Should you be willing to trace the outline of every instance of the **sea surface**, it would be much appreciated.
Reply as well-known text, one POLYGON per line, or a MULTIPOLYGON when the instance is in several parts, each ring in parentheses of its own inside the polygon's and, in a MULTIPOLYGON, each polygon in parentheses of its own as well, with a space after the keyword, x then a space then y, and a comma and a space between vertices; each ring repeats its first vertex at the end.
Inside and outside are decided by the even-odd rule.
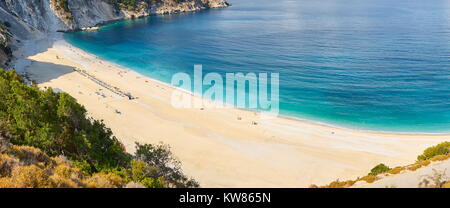
POLYGON ((70 43, 86 51, 160 81, 170 83, 173 74, 180 72, 192 73, 194 64, 202 64, 204 73, 217 72, 221 74, 241 72, 275 72, 280 74, 280 106, 282 115, 355 129, 397 132, 414 132, 437 133, 450 132, 450 0, 444 0, 244 0, 230 0, 233 6, 222 9, 211 9, 194 13, 148 17, 143 19, 122 21, 105 26, 98 31, 87 31, 65 34, 65 39, 70 43))

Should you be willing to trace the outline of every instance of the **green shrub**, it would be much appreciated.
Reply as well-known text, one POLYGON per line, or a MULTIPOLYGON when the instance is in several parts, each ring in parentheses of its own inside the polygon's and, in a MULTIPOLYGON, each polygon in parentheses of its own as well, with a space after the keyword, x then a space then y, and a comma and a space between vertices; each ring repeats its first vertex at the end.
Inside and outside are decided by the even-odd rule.
POLYGON ((153 178, 148 177, 139 182, 142 184, 147 188, 164 188, 166 187, 165 182, 163 178, 164 177, 153 178))
POLYGON ((123 9, 129 10, 131 11, 136 9, 138 1, 136 0, 119 0, 120 7, 125 8, 123 9))
POLYGON ((388 172, 388 171, 392 169, 387 166, 381 163, 381 164, 378 165, 373 168, 369 174, 370 175, 375 176, 382 173, 388 172))
POLYGON ((428 148, 424 151, 422 155, 419 155, 417 159, 420 161, 426 160, 438 155, 446 155, 450 153, 450 142, 444 142, 439 144, 428 148))
MULTIPOLYGON (((136 182, 141 183, 147 187, 199 187, 198 183, 186 177, 181 171, 180 162, 174 158, 168 146, 163 144, 155 145, 141 145, 137 143, 136 157, 126 153, 123 146, 113 134, 111 130, 104 125, 102 121, 87 118, 85 108, 76 102, 74 98, 65 93, 56 93, 50 88, 42 91, 36 87, 25 85, 22 77, 12 70, 8 71, 0 70, 0 134, 7 138, 12 144, 32 146, 38 148, 51 157, 63 155, 72 161, 73 165, 89 175, 97 173, 112 173, 123 178, 125 182, 136 182)), ((96 177, 89 181, 90 186, 107 186, 108 181, 101 177, 96 177)), ((26 152, 18 157, 23 158, 40 158, 35 155, 37 150, 28 148, 26 152)))
POLYGON ((170 150, 169 146, 162 144, 154 145, 150 144, 146 144, 142 145, 136 142, 136 150, 135 154, 136 158, 146 163, 148 166, 156 168, 153 174, 154 177, 162 177, 170 186, 177 187, 199 187, 199 184, 195 180, 187 178, 181 171, 181 164, 178 160, 174 158, 170 150))
POLYGON ((113 136, 111 130, 107 128, 101 121, 94 120, 86 118, 86 111, 83 106, 77 103, 75 99, 66 93, 54 93, 52 89, 48 89, 43 91, 35 87, 29 86, 23 83, 23 79, 14 71, 5 71, 0 69, 0 111, 0 133, 8 137, 12 143, 20 145, 27 145, 39 148, 51 156, 64 155, 73 160, 83 162, 89 165, 89 172, 96 172, 106 168, 110 168, 120 166, 125 164, 129 161, 130 156, 123 152, 121 143, 113 136))
POLYGON ((61 9, 65 12, 70 13, 70 10, 68 4, 68 0, 55 0, 56 6, 59 8, 57 9, 61 9))

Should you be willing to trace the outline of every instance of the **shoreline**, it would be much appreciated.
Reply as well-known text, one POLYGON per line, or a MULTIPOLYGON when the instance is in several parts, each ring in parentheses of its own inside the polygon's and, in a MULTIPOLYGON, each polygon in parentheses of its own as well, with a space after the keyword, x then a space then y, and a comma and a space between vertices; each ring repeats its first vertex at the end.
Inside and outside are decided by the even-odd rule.
MULTIPOLYGON (((392 134, 409 136, 410 135, 436 136, 450 136, 450 132, 435 132, 437 133, 429 132, 413 132, 393 131, 373 130, 361 128, 353 127, 348 127, 344 125, 335 124, 302 118, 294 116, 286 115, 280 113, 277 116, 278 118, 283 119, 291 120, 296 122, 300 122, 324 127, 354 131, 363 133, 386 134, 392 134)), ((115 63, 104 59, 96 55, 86 51, 70 43, 61 37, 65 44, 69 45, 84 53, 88 54, 94 58, 99 59, 108 64, 128 71, 151 80, 172 89, 181 91, 189 94, 193 94, 193 92, 177 87, 171 85, 146 75, 140 73, 132 69, 115 63)), ((260 113, 260 111, 256 110, 236 107, 233 106, 229 107, 225 107, 225 109, 230 108, 249 112, 254 113, 260 113)), ((198 100, 199 99, 205 100, 205 98, 200 98, 196 96, 198 100)), ((119 21, 125 21, 124 19, 119 21)))
POLYGON ((147 143, 163 142, 170 145, 174 153, 180 160, 187 175, 197 179, 203 187, 307 187, 312 184, 324 184, 337 179, 350 179, 367 173, 375 165, 383 163, 393 166, 411 163, 425 148, 447 140, 449 134, 387 133, 348 129, 289 118, 279 117, 268 120, 259 120, 257 113, 244 109, 231 108, 217 109, 175 109, 169 104, 171 92, 179 89, 88 53, 68 43, 59 34, 39 42, 27 42, 23 49, 35 47, 36 53, 24 55, 21 60, 25 72, 33 79, 37 81, 39 88, 50 87, 67 93, 76 98, 78 102, 86 107, 89 116, 104 121, 114 134, 126 147, 128 152, 133 152, 134 142, 147 143), (138 98, 130 101, 115 95, 96 83, 74 71, 76 68, 86 71, 98 79, 133 95, 138 98), (252 125, 252 121, 257 121, 257 125, 252 125))

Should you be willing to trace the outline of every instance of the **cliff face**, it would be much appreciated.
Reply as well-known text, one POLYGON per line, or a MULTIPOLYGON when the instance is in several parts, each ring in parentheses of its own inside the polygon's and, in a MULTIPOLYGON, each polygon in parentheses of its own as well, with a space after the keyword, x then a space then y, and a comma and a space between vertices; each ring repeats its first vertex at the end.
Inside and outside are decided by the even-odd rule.
POLYGON ((110 1, 106 0, 73 0, 68 2, 68 6, 72 14, 73 19, 65 22, 72 22, 71 26, 70 24, 71 29, 76 29, 94 26, 103 23, 116 20, 124 19, 125 17, 122 11, 119 10, 115 4, 110 1))
POLYGON ((1 24, 0 25, 0 67, 5 67, 7 66, 12 54, 11 53, 10 43, 11 35, 8 31, 5 25, 1 24))
POLYGON ((69 29, 61 20, 50 6, 49 0, 0 0, 0 7, 8 14, 3 14, 0 19, 10 19, 12 25, 20 24, 16 22, 23 22, 32 29, 44 32, 56 31, 58 29, 69 29))
POLYGON ((125 19, 136 18, 156 14, 167 14, 196 11, 208 8, 218 8, 230 6, 225 0, 137 0, 133 1, 117 0, 0 0, 0 41, 0 67, 7 67, 13 55, 12 50, 13 52, 20 40, 25 40, 40 36, 47 36, 47 34, 59 31, 68 31, 88 28, 114 21, 125 19))
POLYGON ((117 20, 146 16, 154 14, 165 14, 174 13, 195 11, 208 8, 228 7, 228 3, 224 0, 137 0, 137 3, 133 5, 127 4, 122 0, 67 0, 67 2, 60 0, 2 0, 0 3, 0 20, 8 19, 13 25, 27 25, 29 28, 21 30, 36 30, 44 33, 80 29, 95 26, 117 20))

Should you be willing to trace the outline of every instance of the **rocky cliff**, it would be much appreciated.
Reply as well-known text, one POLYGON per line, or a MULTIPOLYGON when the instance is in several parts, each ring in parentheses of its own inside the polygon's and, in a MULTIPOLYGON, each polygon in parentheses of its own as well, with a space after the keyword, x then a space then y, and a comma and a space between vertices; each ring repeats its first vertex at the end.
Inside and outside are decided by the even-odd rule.
POLYGON ((10 48, 11 42, 11 38, 12 36, 8 30, 8 28, 9 24, 5 25, 0 23, 0 67, 4 67, 8 66, 8 62, 10 61, 12 55, 11 46, 10 48))
POLYGON ((47 34, 59 31, 70 31, 89 28, 110 22, 124 19, 137 18, 157 14, 167 14, 196 11, 208 8, 218 8, 230 6, 225 0, 0 0, 0 67, 6 67, 11 58, 11 52, 20 41, 30 39, 37 36, 46 36, 47 34))
POLYGON ((42 32, 48 32, 74 30, 95 26, 109 22, 123 19, 139 17, 155 14, 165 14, 174 13, 195 11, 208 8, 228 7, 228 3, 224 0, 2 0, 0 3, 0 19, 4 21, 8 20, 13 24, 25 24, 32 28, 30 29, 42 32))

